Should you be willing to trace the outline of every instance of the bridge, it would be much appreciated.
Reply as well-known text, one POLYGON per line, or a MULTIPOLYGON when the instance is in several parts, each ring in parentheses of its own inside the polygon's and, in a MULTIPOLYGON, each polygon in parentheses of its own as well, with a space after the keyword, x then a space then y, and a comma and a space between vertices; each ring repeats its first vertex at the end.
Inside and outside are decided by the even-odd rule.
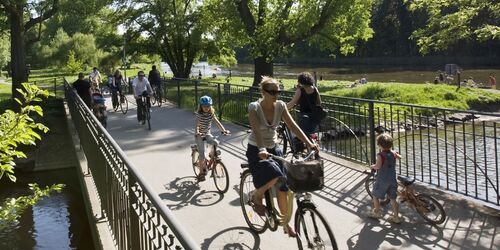
MULTIPOLYGON (((221 137, 222 158, 230 173, 230 190, 222 195, 217 192, 211 180, 199 183, 195 180, 191 165, 190 146, 194 141, 194 117, 192 108, 184 108, 187 100, 180 101, 180 83, 176 84, 165 94, 175 100, 161 107, 152 107, 152 130, 148 131, 145 127, 137 124, 133 98, 129 96, 131 110, 126 114, 109 111, 107 130, 102 127, 88 109, 67 85, 65 91, 70 123, 74 128, 74 136, 81 163, 81 174, 95 219, 95 230, 100 239, 99 246, 107 249, 296 249, 295 239, 285 237, 281 230, 257 235, 251 232, 245 222, 239 203, 238 188, 241 162, 245 161, 245 141, 247 127, 235 123, 223 122, 232 133, 230 137, 221 137)), ((418 186, 420 191, 432 194, 443 204, 448 216, 444 224, 432 226, 423 221, 413 209, 404 204, 400 206, 404 222, 400 225, 392 225, 384 219, 377 221, 367 218, 366 213, 371 206, 371 201, 364 188, 366 165, 352 151, 340 159, 333 148, 329 154, 325 153, 325 188, 313 194, 313 198, 319 209, 326 217, 334 233, 340 249, 498 249, 500 245, 498 234, 500 227, 498 200, 498 187, 485 185, 485 196, 477 195, 481 185, 476 185, 476 193, 470 195, 444 188, 435 188, 431 183, 425 184, 427 177, 423 179, 418 186), (486 190, 496 190, 496 197, 486 190)), ((354 145, 367 152, 370 143, 354 145)), ((197 85, 194 85, 193 101, 198 99, 197 85)), ((424 171, 409 168, 411 172, 424 175, 424 171)), ((231 104, 227 101, 227 113, 232 113, 231 104)), ((213 91, 224 92, 219 84, 213 91)), ((221 105, 215 109, 222 112, 221 105)), ((403 166, 400 171, 409 171, 403 166)), ((106 103, 111 106, 109 98, 106 103)), ((197 103, 189 103, 192 107, 197 103)))

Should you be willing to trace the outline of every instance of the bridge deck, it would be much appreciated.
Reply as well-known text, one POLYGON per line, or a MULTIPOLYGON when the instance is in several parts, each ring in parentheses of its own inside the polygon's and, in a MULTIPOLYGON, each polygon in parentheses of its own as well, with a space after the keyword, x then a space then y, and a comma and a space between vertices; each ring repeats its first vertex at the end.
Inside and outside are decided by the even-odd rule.
MULTIPOLYGON (((285 237, 282 230, 256 235, 251 232, 244 221, 239 203, 238 189, 240 169, 240 163, 245 160, 243 142, 246 129, 237 125, 225 123, 226 128, 232 131, 232 135, 228 137, 221 137, 222 158, 230 173, 230 190, 224 195, 218 194, 211 179, 201 183, 196 183, 190 162, 190 144, 194 143, 194 116, 191 111, 178 109, 169 104, 161 108, 153 107, 152 118, 152 130, 148 131, 145 127, 137 124, 135 108, 125 114, 110 111, 108 115, 108 131, 118 143, 130 159, 164 202, 174 213, 203 249, 296 249, 295 239, 285 237)), ((384 219, 378 221, 367 218, 366 213, 371 206, 370 198, 364 190, 363 180, 365 176, 362 172, 364 167, 335 157, 327 156, 325 188, 314 195, 313 199, 330 223, 340 249, 432 249, 498 249, 500 245, 500 222, 499 211, 466 201, 461 197, 437 191, 430 191, 444 205, 448 218, 441 226, 431 226, 425 223, 416 212, 405 204, 401 204, 401 211, 404 221, 401 225, 392 225, 384 219)), ((112 106, 108 97, 107 106, 112 106)))

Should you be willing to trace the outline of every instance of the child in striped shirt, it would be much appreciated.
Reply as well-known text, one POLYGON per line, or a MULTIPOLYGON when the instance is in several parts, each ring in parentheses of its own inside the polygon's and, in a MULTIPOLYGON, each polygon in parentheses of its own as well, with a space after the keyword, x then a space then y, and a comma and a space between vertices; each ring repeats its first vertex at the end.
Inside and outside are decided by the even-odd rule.
MULTIPOLYGON (((214 121, 221 131, 225 134, 229 134, 229 130, 226 130, 219 120, 217 118, 212 107, 213 103, 211 97, 207 96, 202 96, 199 102, 200 104, 196 114, 195 138, 199 154, 198 165, 201 171, 198 177, 199 181, 204 181, 206 173, 205 158, 205 151, 204 153, 205 146, 204 141, 211 145, 218 145, 219 142, 213 137, 210 131, 212 125, 212 121, 214 121)), ((210 155, 214 154, 216 152, 210 152, 210 155)))

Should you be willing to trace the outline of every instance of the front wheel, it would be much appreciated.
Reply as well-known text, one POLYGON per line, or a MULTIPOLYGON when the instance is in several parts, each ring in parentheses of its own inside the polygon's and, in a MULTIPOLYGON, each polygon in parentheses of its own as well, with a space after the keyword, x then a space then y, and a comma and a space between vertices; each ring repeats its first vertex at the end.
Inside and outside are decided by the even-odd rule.
MULTIPOLYGON (((373 190, 373 186, 375 182, 376 178, 372 175, 370 175, 366 178, 365 183, 365 188, 369 196, 373 199, 372 190, 373 190)), ((390 200, 387 196, 383 199, 379 199, 380 205, 383 206, 387 205, 390 201, 390 200)))
POLYGON ((128 101, 124 94, 122 97, 121 95, 120 102, 120 108, 122 113, 125 114, 128 112, 128 101))
POLYGON ((246 169, 241 175, 241 178, 239 187, 240 203, 245 220, 247 224, 254 233, 260 234, 266 231, 267 227, 267 223, 265 217, 266 216, 259 216, 253 209, 249 202, 255 189, 254 187, 253 180, 250 170, 246 169))
POLYGON ((223 163, 221 162, 217 162, 212 172, 213 177, 215 185, 217 189, 220 193, 224 193, 228 191, 229 185, 229 178, 228 174, 227 169, 223 163))
POLYGON ((149 108, 148 109, 147 105, 145 105, 146 108, 144 110, 145 117, 144 117, 146 120, 148 126, 148 130, 151 130, 151 125, 150 120, 151 116, 149 108))
POLYGON ((313 207, 306 206, 298 209, 295 215, 295 228, 297 235, 296 239, 297 241, 298 247, 300 250, 305 249, 331 249, 338 250, 337 244, 332 231, 328 223, 321 213, 313 207))
POLYGON ((191 156, 192 160, 192 165, 195 176, 196 177, 198 177, 201 171, 199 166, 198 165, 199 152, 196 150, 192 150, 191 156))
POLYGON ((428 222, 434 224, 440 224, 444 222, 446 218, 446 214, 441 204, 431 196, 424 194, 420 194, 416 196, 416 200, 417 204, 415 204, 415 208, 420 215, 428 222))

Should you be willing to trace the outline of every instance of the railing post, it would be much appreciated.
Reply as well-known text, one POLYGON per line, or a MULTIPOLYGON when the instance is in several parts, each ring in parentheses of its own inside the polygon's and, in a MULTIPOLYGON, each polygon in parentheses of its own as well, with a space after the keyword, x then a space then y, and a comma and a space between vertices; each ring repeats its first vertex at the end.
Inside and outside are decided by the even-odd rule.
POLYGON ((54 95, 58 94, 57 93, 56 83, 57 79, 55 77, 54 80, 54 95))
POLYGON ((376 161, 376 144, 375 125, 374 108, 374 104, 371 100, 368 104, 369 104, 369 115, 370 143, 370 148, 371 164, 374 164, 376 161))
POLYGON ((218 83, 217 86, 217 90, 218 106, 218 115, 219 119, 222 119, 222 104, 221 89, 220 85, 222 84, 218 83))
POLYGON ((140 211, 138 202, 138 198, 135 191, 133 187, 137 187, 137 183, 135 178, 130 171, 128 171, 129 185, 128 184, 129 204, 129 227, 127 228, 128 232, 129 244, 129 249, 140 249, 140 245, 139 218, 138 214, 140 211))
POLYGON ((180 98, 181 100, 180 89, 180 82, 179 80, 175 80, 177 81, 177 98, 178 108, 181 108, 181 104, 180 100, 181 102, 180 98))
POLYGON ((198 88, 199 80, 194 80, 195 94, 195 107, 193 108, 197 109, 198 105, 198 88))

